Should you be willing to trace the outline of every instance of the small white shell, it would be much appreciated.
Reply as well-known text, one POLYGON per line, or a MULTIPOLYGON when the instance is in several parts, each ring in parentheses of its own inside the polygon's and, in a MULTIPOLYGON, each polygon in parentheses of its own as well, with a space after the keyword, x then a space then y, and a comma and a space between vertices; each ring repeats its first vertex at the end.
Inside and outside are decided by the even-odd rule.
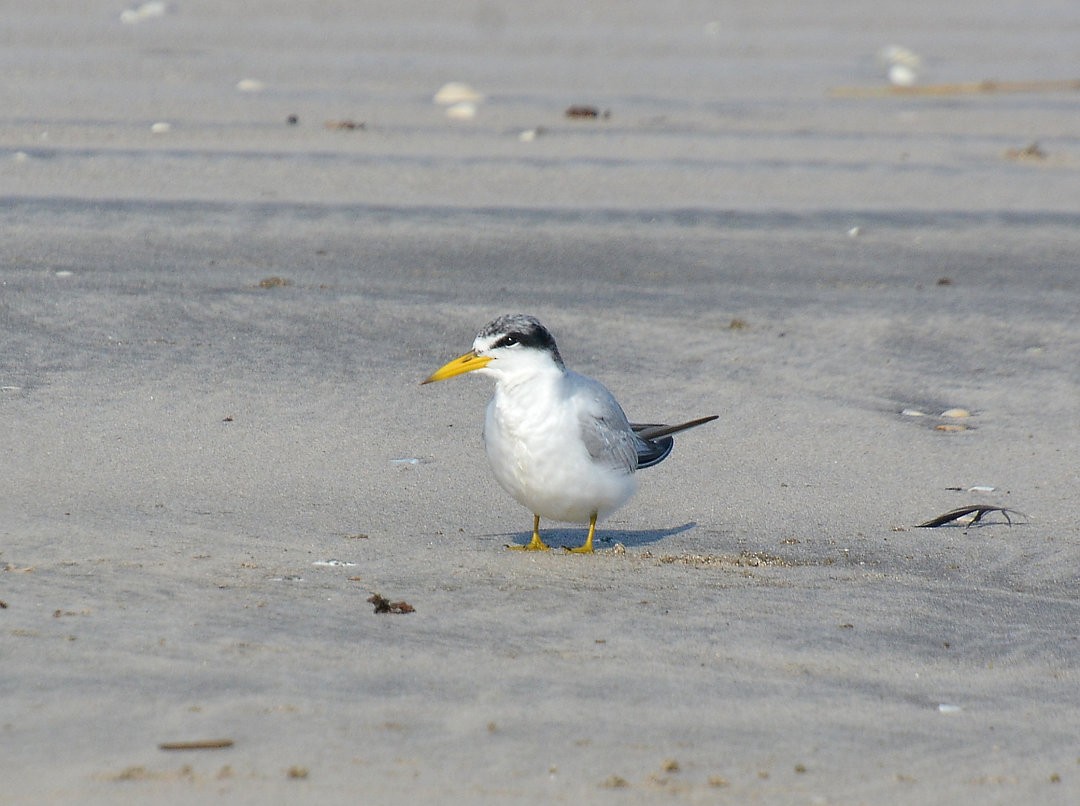
POLYGON ((265 87, 264 83, 256 79, 245 78, 237 82, 236 89, 241 92, 261 92, 265 87))
POLYGON ((164 16, 167 10, 167 3, 160 0, 149 0, 134 8, 122 11, 119 17, 121 23, 128 24, 136 24, 152 18, 164 16))
POLYGON ((888 79, 892 85, 900 87, 911 87, 916 83, 917 77, 917 73, 911 68, 906 65, 900 64, 895 64, 890 67, 888 71, 888 79))
POLYGON ((971 412, 969 410, 961 408, 951 408, 942 412, 941 416, 946 418, 959 419, 967 418, 971 416, 971 412))
POLYGON ((461 82, 450 82, 443 85, 436 93, 433 98, 434 102, 439 105, 450 106, 464 102, 478 104, 485 100, 485 96, 468 84, 461 82))
POLYGON ((903 46, 897 45, 890 45, 881 49, 878 53, 878 60, 886 69, 888 79, 892 85, 900 87, 911 87, 916 83, 922 64, 922 59, 918 54, 903 46))
POLYGON ((470 120, 476 117, 477 111, 477 105, 472 102, 464 101, 449 106, 446 110, 446 116, 452 120, 470 120))
POLYGON ((171 123, 159 121, 152 124, 151 128, 151 132, 155 134, 161 134, 169 132, 171 129, 171 123))
POLYGON ((916 70, 920 68, 922 64, 922 60, 920 56, 909 48, 899 45, 889 45, 882 48, 878 53, 878 58, 879 62, 885 65, 891 65, 900 64, 916 70))

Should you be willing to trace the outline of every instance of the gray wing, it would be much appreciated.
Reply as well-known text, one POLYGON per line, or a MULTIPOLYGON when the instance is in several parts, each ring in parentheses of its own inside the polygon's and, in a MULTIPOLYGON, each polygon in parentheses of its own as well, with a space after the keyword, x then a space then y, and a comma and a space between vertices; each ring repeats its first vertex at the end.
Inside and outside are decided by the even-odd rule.
POLYGON ((580 420, 581 432, 587 451, 593 459, 614 469, 629 473, 634 472, 638 466, 638 441, 631 431, 622 429, 608 418, 583 415, 580 420))
POLYGON ((615 399, 604 386, 589 378, 568 372, 574 376, 572 380, 575 388, 575 396, 578 400, 578 416, 580 432, 587 451, 594 461, 626 473, 633 473, 638 467, 638 447, 642 441, 634 434, 624 413, 615 399))

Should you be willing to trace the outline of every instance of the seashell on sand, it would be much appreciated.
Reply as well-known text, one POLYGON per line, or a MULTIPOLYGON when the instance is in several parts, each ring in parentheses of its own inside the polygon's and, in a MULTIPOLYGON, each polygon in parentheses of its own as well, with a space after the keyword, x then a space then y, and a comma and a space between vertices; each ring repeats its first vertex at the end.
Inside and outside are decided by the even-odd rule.
POLYGON ((447 82, 434 95, 433 100, 437 105, 450 106, 466 102, 474 104, 479 104, 485 100, 485 96, 470 85, 463 82, 447 82))
POLYGON ((445 113, 448 118, 452 120, 470 120, 476 117, 477 111, 477 106, 474 102, 463 101, 447 107, 445 113))
POLYGON ((956 407, 958 408, 951 408, 946 410, 941 413, 941 417, 953 419, 963 419, 971 416, 971 412, 967 409, 956 407))

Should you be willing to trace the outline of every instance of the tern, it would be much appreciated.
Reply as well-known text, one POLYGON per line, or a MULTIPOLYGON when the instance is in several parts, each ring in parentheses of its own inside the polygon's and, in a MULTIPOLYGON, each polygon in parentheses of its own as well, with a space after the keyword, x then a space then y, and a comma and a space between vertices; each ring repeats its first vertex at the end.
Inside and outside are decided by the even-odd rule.
POLYGON ((673 434, 717 419, 717 414, 676 425, 631 424, 611 392, 601 383, 567 368, 549 330, 535 317, 523 314, 502 315, 478 331, 470 351, 437 369, 423 384, 439 381, 472 372, 495 378, 495 394, 487 407, 483 435, 486 452, 496 480, 517 502, 534 513, 532 539, 527 545, 511 547, 524 550, 548 550, 539 533, 540 519, 589 525, 585 544, 569 551, 591 554, 597 520, 614 512, 632 496, 637 486, 636 471, 658 464, 672 452, 673 434))

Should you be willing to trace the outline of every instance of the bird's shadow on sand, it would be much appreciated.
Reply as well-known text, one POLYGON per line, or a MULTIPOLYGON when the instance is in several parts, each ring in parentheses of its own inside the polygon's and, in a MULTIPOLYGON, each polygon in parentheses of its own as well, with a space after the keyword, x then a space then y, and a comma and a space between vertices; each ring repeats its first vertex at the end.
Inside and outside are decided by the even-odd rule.
MULTIPOLYGON (((637 547, 649 545, 671 536, 696 528, 696 522, 689 522, 685 524, 664 529, 631 530, 607 529, 598 529, 595 534, 593 546, 597 549, 611 548, 617 543, 627 547, 637 547)), ((587 528, 561 528, 545 529, 541 528, 541 536, 545 543, 553 548, 575 548, 584 544, 587 534, 587 528)), ((532 535, 531 531, 525 531, 495 535, 507 539, 508 545, 526 545, 530 540, 532 535)))

